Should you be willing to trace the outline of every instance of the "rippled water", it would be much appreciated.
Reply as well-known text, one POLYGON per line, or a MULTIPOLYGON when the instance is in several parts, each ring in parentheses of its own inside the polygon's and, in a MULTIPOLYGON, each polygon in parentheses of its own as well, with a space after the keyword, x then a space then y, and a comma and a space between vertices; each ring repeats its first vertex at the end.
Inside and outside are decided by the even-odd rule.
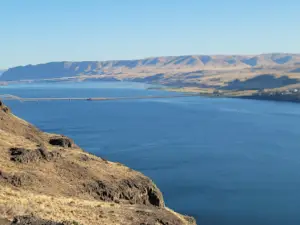
MULTIPOLYGON (((45 131, 65 134, 75 139, 76 143, 88 151, 114 161, 119 161, 150 176, 163 192, 167 205, 177 211, 195 216, 199 224, 210 225, 267 225, 300 224, 300 104, 232 99, 214 99, 198 97, 186 98, 134 100, 96 102, 92 101, 74 101, 26 102, 6 101, 14 113, 38 126, 45 131)), ((0 88, 0 93, 13 94, 25 97, 89 97, 153 95, 169 95, 173 93, 153 90, 147 90, 144 84, 122 83, 111 83, 45 84, 10 86, 0 88)))

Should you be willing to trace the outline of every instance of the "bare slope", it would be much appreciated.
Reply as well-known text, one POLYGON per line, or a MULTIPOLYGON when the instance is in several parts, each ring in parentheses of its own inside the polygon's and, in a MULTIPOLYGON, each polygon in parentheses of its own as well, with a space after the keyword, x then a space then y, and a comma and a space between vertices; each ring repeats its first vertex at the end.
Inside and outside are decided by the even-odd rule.
POLYGON ((198 55, 158 57, 136 60, 93 61, 75 62, 52 62, 44 64, 21 66, 9 69, 0 77, 0 81, 5 84, 4 81, 36 80, 54 80, 59 81, 67 79, 69 80, 112 81, 122 80, 160 84, 176 87, 194 88, 232 89, 232 84, 236 81, 244 83, 243 90, 269 88, 268 79, 259 79, 260 85, 252 86, 254 77, 269 75, 276 78, 270 82, 279 84, 270 86, 282 87, 286 86, 286 81, 282 83, 278 82, 287 78, 292 80, 287 83, 298 84, 300 79, 300 54, 272 53, 274 54, 248 55, 198 55))
POLYGON ((300 67, 300 54, 289 54, 280 53, 276 54, 248 55, 196 55, 180 56, 158 57, 136 60, 123 60, 101 61, 66 62, 52 62, 44 64, 21 66, 12 68, 3 73, 2 80, 38 79, 65 77, 69 77, 81 75, 90 75, 113 74, 130 72, 147 72, 149 70, 170 72, 175 69, 181 72, 187 71, 208 70, 230 70, 250 68, 254 67, 257 68, 289 68, 300 67))
POLYGON ((17 216, 31 215, 27 217, 19 218, 20 224, 32 224, 27 222, 42 219, 52 221, 75 221, 85 225, 103 224, 196 224, 192 218, 179 215, 165 207, 162 194, 149 178, 121 164, 108 161, 86 153, 77 146, 69 138, 59 135, 44 133, 26 122, 14 116, 6 106, 0 103, 0 218, 11 220, 17 216))

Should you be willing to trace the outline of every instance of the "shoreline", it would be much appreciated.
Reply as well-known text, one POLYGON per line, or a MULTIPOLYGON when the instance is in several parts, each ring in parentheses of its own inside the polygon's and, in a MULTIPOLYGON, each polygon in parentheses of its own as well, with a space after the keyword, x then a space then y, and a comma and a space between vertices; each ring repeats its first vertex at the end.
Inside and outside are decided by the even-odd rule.
POLYGON ((171 92, 176 92, 192 94, 197 94, 200 96, 211 98, 227 98, 244 99, 253 100, 266 101, 285 102, 296 103, 300 103, 300 94, 296 93, 289 94, 285 94, 284 92, 273 91, 269 91, 264 93, 260 93, 259 91, 255 90, 235 91, 223 92, 218 92, 221 90, 217 90, 211 91, 211 89, 199 89, 199 91, 194 90, 196 89, 188 90, 190 89, 184 87, 182 88, 171 88, 165 87, 167 88, 161 88, 160 90, 170 91, 171 92))
MULTIPOLYGON (((254 100, 266 101, 287 102, 300 103, 300 93, 296 92, 289 92, 285 89, 271 89, 266 91, 252 90, 225 90, 213 88, 186 87, 174 87, 162 84, 150 83, 143 83, 150 86, 145 90, 158 90, 172 92, 180 93, 184 95, 193 96, 199 96, 211 98, 234 98, 254 100)), ((39 80, 35 81, 36 80, 24 80, 25 81, 0 82, 0 86, 8 86, 16 84, 22 84, 45 83, 50 84, 64 82, 76 82, 75 80, 69 81, 71 80, 56 80, 56 82, 43 81, 39 80)), ((84 100, 116 100, 109 98, 102 98, 84 98, 84 100)), ((147 96, 147 98, 158 98, 161 96, 147 96)), ((134 97, 137 99, 142 98, 146 98, 146 96, 142 96, 138 97, 134 97)), ((13 100, 24 99, 18 97, 18 99, 5 99, 8 100, 13 100)), ((127 82, 140 83, 144 82, 140 82, 129 81, 127 82)), ((66 98, 63 100, 72 100, 72 98, 66 98)), ((116 99, 124 99, 122 96, 116 99)), ((79 82, 84 82, 82 81, 76 81, 79 82)), ((120 81, 114 81, 117 82, 122 82, 120 81)))

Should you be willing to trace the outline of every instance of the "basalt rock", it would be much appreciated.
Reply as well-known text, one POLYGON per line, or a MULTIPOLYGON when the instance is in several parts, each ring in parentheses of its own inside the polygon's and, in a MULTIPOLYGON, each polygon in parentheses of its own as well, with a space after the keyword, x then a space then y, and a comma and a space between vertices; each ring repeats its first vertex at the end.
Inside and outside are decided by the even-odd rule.
POLYGON ((34 150, 30 150, 22 148, 12 148, 10 149, 11 161, 22 163, 26 163, 35 162, 43 160, 50 161, 58 158, 61 156, 59 152, 56 151, 50 152, 45 149, 42 148, 34 150))
POLYGON ((116 183, 108 181, 96 180, 89 183, 83 185, 86 191, 91 195, 97 199, 104 201, 124 202, 132 204, 136 204, 151 205, 157 207, 164 207, 164 203, 163 198, 161 193, 150 180, 141 178, 139 179, 126 179, 120 181, 116 183))
POLYGON ((74 147, 74 143, 70 138, 63 136, 54 136, 56 137, 51 137, 49 141, 49 144, 56 146, 64 147, 69 148, 70 148, 74 147))
POLYGON ((2 103, 1 99, 0 102, 0 110, 1 110, 6 113, 9 113, 10 111, 10 109, 2 103))

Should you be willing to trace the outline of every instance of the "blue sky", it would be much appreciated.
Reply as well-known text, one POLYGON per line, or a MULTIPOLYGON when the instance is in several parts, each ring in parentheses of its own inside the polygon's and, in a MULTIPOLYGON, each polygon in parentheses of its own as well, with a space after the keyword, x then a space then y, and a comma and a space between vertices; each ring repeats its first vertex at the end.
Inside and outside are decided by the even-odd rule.
POLYGON ((0 4, 0 69, 19 65, 32 64, 54 61, 129 59, 157 56, 196 54, 251 54, 271 52, 283 52, 300 53, 300 0, 294 0, 226 0, 154 0, 150 1, 134 0, 34 0, 2 0, 0 4))

